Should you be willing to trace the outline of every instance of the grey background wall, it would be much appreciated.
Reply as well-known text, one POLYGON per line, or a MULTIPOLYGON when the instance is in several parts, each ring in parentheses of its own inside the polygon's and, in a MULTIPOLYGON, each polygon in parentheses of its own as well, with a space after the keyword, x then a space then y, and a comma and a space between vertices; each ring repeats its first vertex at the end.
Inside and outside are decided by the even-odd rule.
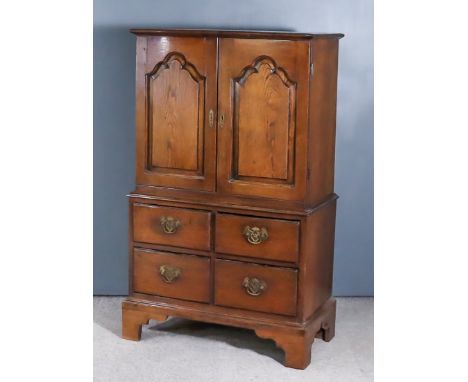
POLYGON ((335 296, 373 296, 373 1, 369 0, 173 0, 166 1, 146 0, 94 0, 94 294, 122 295, 127 293, 127 201, 125 195, 132 190, 134 179, 134 93, 135 37, 127 32, 130 27, 167 27, 287 30, 306 32, 340 32, 346 35, 340 42, 340 61, 339 66, 336 163, 336 191, 339 195, 336 232, 334 290, 335 296))

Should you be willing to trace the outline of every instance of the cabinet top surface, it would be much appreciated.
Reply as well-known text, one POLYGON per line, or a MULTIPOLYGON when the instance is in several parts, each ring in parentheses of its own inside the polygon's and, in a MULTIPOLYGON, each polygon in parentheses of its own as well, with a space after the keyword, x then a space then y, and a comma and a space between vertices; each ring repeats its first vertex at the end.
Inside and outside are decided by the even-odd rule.
POLYGON ((250 30, 226 30, 204 29, 130 29, 131 33, 138 35, 169 36, 204 37, 244 38, 285 39, 303 39, 326 38, 334 38, 338 39, 344 37, 344 34, 338 33, 326 34, 328 33, 300 33, 288 31, 272 31, 250 30))

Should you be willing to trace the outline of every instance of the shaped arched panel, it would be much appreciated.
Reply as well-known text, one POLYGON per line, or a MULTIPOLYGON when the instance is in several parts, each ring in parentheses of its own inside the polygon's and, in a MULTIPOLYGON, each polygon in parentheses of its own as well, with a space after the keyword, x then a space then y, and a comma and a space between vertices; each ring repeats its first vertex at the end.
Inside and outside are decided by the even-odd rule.
POLYGON ((148 170, 192 172, 203 175, 203 130, 204 108, 205 79, 196 69, 181 53, 169 53, 164 60, 156 65, 152 72, 147 74, 148 126, 148 157, 147 166, 148 170))
POLYGON ((293 180, 293 174, 295 123, 296 87, 294 82, 289 79, 285 71, 277 66, 273 59, 266 56, 257 58, 252 64, 244 69, 241 75, 234 80, 234 119, 233 123, 234 147, 233 177, 237 179, 260 178, 262 182, 279 182, 292 184, 293 180))

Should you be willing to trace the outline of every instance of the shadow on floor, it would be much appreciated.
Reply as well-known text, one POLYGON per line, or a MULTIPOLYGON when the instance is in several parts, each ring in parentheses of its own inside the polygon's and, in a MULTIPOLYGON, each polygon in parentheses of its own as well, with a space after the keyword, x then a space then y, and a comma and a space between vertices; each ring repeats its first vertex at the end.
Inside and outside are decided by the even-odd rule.
MULTIPOLYGON (((231 346, 238 348, 251 350, 259 354, 267 356, 281 363, 283 362, 284 355, 282 350, 276 347, 274 341, 257 337, 252 330, 238 328, 189 320, 175 317, 171 317, 166 322, 159 322, 152 320, 144 328, 141 341, 152 341, 157 340, 158 332, 162 332, 178 334, 209 339, 215 341, 223 342, 231 346)), ((124 298, 94 298, 94 314, 93 320, 98 325, 119 337, 121 336, 121 302, 124 298)))
POLYGON ((247 349, 254 351, 259 354, 267 356, 281 363, 283 362, 284 355, 282 350, 277 348, 273 340, 266 339, 262 339, 256 336, 255 332, 251 330, 214 324, 188 320, 176 317, 172 317, 166 321, 158 324, 154 321, 150 321, 149 330, 154 331, 161 331, 173 333, 179 333, 185 335, 208 339, 225 343, 236 348, 247 349))

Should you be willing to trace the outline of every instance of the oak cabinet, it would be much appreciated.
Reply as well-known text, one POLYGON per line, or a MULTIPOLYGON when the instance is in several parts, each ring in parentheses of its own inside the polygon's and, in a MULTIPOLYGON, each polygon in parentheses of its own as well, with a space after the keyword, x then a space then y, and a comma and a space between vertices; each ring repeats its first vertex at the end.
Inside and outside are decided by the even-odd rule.
POLYGON ((285 365, 303 369, 310 363, 310 347, 316 336, 328 341, 334 336, 335 300, 331 297, 336 196, 333 189, 337 67, 339 34, 324 35, 274 32, 185 30, 131 30, 136 36, 136 132, 137 136, 136 189, 129 195, 130 217, 129 297, 123 302, 123 338, 138 340, 141 335, 141 326, 150 320, 175 316, 254 329, 261 338, 271 338, 285 351, 285 365))

